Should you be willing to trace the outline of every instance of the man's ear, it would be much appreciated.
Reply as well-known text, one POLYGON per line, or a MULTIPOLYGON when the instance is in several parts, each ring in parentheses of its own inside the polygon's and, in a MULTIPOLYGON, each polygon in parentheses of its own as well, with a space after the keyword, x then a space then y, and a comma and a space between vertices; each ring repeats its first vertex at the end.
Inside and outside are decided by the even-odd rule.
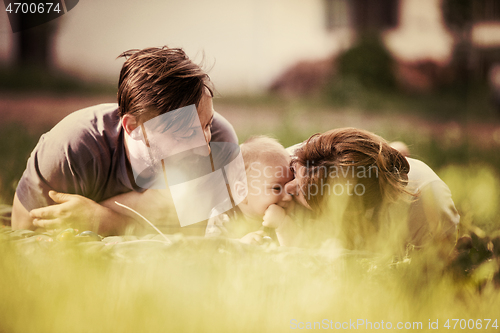
POLYGON ((140 139, 140 137, 138 131, 133 132, 139 125, 139 123, 136 117, 132 115, 128 114, 125 114, 121 119, 121 124, 122 126, 126 132, 132 139, 136 140, 140 139))

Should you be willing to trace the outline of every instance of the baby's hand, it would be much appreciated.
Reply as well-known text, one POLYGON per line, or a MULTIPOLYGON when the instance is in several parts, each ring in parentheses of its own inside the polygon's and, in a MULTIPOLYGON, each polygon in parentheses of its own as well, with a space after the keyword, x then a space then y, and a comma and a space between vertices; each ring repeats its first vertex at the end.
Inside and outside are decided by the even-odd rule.
POLYGON ((264 215, 262 224, 263 226, 275 229, 277 238, 281 246, 299 246, 301 241, 300 231, 290 217, 288 216, 283 208, 274 204, 269 206, 264 215))
POLYGON ((263 226, 271 228, 276 229, 282 226, 287 216, 285 210, 281 207, 275 204, 273 204, 268 207, 263 218, 263 222, 262 224, 263 226))
POLYGON ((257 231, 249 233, 241 238, 240 241, 241 242, 247 244, 262 244, 264 235, 265 235, 264 230, 260 230, 258 231, 257 231))

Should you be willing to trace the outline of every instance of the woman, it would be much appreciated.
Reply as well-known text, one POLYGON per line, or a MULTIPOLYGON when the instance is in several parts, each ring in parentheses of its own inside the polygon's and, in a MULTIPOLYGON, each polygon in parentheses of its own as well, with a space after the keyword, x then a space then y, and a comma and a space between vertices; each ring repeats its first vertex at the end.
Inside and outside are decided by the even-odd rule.
MULTIPOLYGON (((460 218, 453 203, 449 188, 427 165, 418 160, 405 157, 380 137, 367 131, 351 128, 342 128, 314 135, 294 151, 292 165, 296 178, 286 185, 285 190, 296 198, 297 202, 311 211, 314 216, 314 222, 305 225, 316 232, 310 233, 340 240, 343 246, 351 249, 380 250, 397 247, 403 250, 409 245, 419 247, 431 242, 435 243, 445 240, 452 244, 460 218)), ((298 237, 289 219, 283 219, 283 212, 269 211, 265 218, 264 225, 275 228, 282 244, 297 245, 298 237)))

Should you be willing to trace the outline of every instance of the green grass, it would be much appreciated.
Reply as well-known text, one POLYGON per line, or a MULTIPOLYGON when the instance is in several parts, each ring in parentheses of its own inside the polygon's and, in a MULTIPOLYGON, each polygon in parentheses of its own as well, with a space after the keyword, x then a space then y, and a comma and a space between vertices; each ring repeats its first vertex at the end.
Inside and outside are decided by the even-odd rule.
POLYGON ((0 169, 0 203, 11 204, 17 184, 26 166, 26 162, 32 150, 35 146, 39 138, 42 133, 30 133, 25 130, 24 126, 18 123, 0 124, 0 142, 3 142, 0 146, 0 158, 2 166, 0 169))
POLYGON ((1 331, 14 332, 287 332, 298 322, 346 322, 362 319, 374 323, 421 322, 426 332, 430 321, 439 320, 441 330, 447 318, 496 319, 500 303, 500 293, 489 283, 478 293, 478 277, 457 281, 443 271, 443 263, 428 253, 420 253, 411 260, 394 264, 372 255, 345 253, 329 245, 317 250, 284 249, 271 246, 248 246, 227 240, 176 237, 172 246, 158 242, 121 242, 114 244, 35 241, 34 236, 17 240, 0 242, 0 295, 1 331))
MULTIPOLYGON (((247 246, 229 240, 171 236, 172 246, 158 241, 127 242, 123 240, 141 240, 133 237, 108 239, 104 242, 85 243, 48 241, 48 236, 17 232, 2 228, 0 235, 0 332, 287 332, 300 322, 340 323, 361 320, 377 323, 422 322, 422 329, 410 329, 405 331, 429 331, 429 322, 439 321, 439 331, 463 331, 443 328, 448 319, 481 320, 483 331, 488 318, 499 321, 500 289, 493 282, 493 275, 500 267, 499 259, 478 262, 466 273, 460 266, 450 269, 450 261, 434 248, 412 253, 411 259, 403 258, 396 262, 380 253, 345 252, 329 242, 315 249, 285 249, 273 245, 247 246)), ((469 232, 479 226, 491 239, 500 229, 500 159, 497 146, 483 147, 468 136, 455 141, 455 137, 449 133, 432 136, 396 128, 389 122, 376 132, 390 140, 402 140, 408 143, 413 154, 433 167, 449 186, 463 222, 462 232, 469 232)), ((278 126, 263 130, 250 125, 237 129, 241 139, 257 133, 273 134, 286 146, 299 142, 324 126, 337 127, 338 123, 325 125, 322 117, 328 113, 324 100, 304 100, 288 101, 264 97, 260 99, 224 99, 222 103, 248 105, 255 108, 271 106, 281 120, 278 126)), ((24 169, 27 157, 38 139, 38 133, 30 135, 20 126, 5 124, 0 130, 0 154, 1 158, 0 181, 2 201, 11 203, 15 183, 24 169)), ((376 108, 359 108, 361 118, 377 112, 395 114, 401 102, 396 98, 386 101, 382 95, 374 96, 376 108)), ((422 98, 419 103, 432 105, 426 113, 439 108, 439 104, 422 98)), ((459 114, 467 115, 468 109, 455 102, 448 104, 443 96, 442 104, 462 107, 459 114)), ((466 259, 474 258, 477 252, 471 251, 466 259)), ((358 331, 379 331, 367 329, 361 325, 358 331)))
POLYGON ((397 90, 380 90, 366 89, 355 80, 351 79, 342 79, 330 83, 325 89, 321 99, 323 103, 337 107, 352 107, 375 113, 404 114, 420 116, 431 120, 476 121, 493 121, 498 122, 500 116, 492 103, 492 94, 485 83, 472 83, 466 87, 453 86, 438 88, 426 93, 410 93, 397 90))
POLYGON ((26 93, 37 92, 48 93, 60 95, 75 93, 82 95, 109 94, 116 94, 116 86, 104 83, 96 82, 85 82, 74 76, 56 69, 50 69, 35 67, 10 67, 0 66, 0 91, 9 92, 17 92, 26 93))
MULTIPOLYGON (((273 245, 249 246, 226 240, 171 236, 172 246, 158 241, 130 242, 134 237, 111 239, 107 242, 78 243, 53 241, 46 242, 47 238, 30 234, 12 233, 5 227, 0 237, 0 331, 11 332, 279 332, 286 332, 299 325, 340 325, 345 322, 361 320, 377 325, 422 323, 422 329, 410 329, 405 331, 428 331, 429 322, 439 322, 440 332, 448 319, 473 319, 475 326, 479 319, 497 319, 500 306, 500 288, 494 288, 493 275, 500 267, 499 259, 485 262, 466 276, 462 273, 455 277, 447 259, 442 258, 433 249, 413 253, 411 259, 393 262, 391 258, 373 253, 345 252, 328 242, 319 248, 306 250, 279 248, 273 245)), ((495 169, 485 164, 458 165, 450 164, 442 167, 438 172, 449 185, 466 227, 480 226, 490 235, 499 228, 499 191, 500 179, 495 169)), ((379 331, 362 324, 358 331, 379 331)), ((481 320, 484 329, 487 321, 481 320)))

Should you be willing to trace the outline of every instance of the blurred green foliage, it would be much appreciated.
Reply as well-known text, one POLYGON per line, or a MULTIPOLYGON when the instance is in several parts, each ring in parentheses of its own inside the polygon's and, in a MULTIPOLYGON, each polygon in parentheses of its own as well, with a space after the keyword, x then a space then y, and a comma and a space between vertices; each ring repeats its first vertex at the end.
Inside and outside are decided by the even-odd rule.
POLYGON ((464 166, 452 164, 439 170, 440 177, 449 185, 456 206, 460 209, 462 216, 462 223, 469 226, 474 225, 485 231, 488 235, 496 231, 500 231, 500 210, 498 204, 500 201, 500 178, 496 172, 490 166, 478 164, 472 164, 464 166))
POLYGON ((394 67, 395 63, 393 58, 380 39, 376 36, 364 36, 357 44, 342 54, 337 58, 338 74, 345 80, 352 80, 364 87, 379 90, 392 90, 395 86, 394 67))
POLYGON ((0 125, 0 150, 0 159, 2 167, 0 169, 0 203, 11 204, 17 184, 26 166, 27 160, 32 150, 35 146, 39 138, 38 134, 29 133, 24 126, 18 123, 4 123, 0 125))
POLYGON ((2 66, 0 69, 0 91, 9 92, 21 92, 25 93, 34 92, 49 92, 53 94, 60 94, 77 93, 85 95, 100 94, 116 94, 116 87, 113 85, 95 82, 85 82, 78 78, 64 72, 34 66, 30 67, 16 67, 18 66, 8 67, 2 66))
POLYGON ((425 117, 429 120, 434 121, 450 120, 463 122, 468 121, 478 121, 483 122, 498 121, 499 115, 493 103, 493 97, 488 86, 484 83, 470 83, 465 86, 461 85, 444 86, 425 93, 410 93, 397 90, 387 91, 367 88, 354 79, 350 78, 335 78, 325 87, 322 97, 322 103, 333 108, 351 108, 360 109, 367 113, 382 114, 399 114, 425 117))
MULTIPOLYGON (((487 319, 492 319, 489 330, 498 315, 500 296, 491 279, 498 265, 494 260, 467 279, 458 279, 446 272, 446 263, 435 256, 435 251, 419 251, 412 258, 394 262, 373 254, 342 251, 329 243, 314 251, 291 248, 278 248, 274 245, 250 246, 231 240, 170 236, 170 245, 148 236, 144 238, 117 237, 99 242, 73 242, 49 241, 50 236, 16 231, 0 230, 0 311, 2 318, 0 330, 8 332, 187 332, 288 332, 297 322, 320 322, 334 330, 335 323, 361 320, 373 323, 391 322, 393 330, 398 322, 422 322, 421 326, 408 331, 428 331, 429 323, 438 320, 440 329, 451 318, 480 319, 484 330, 487 319)), ((363 324, 357 327, 360 331, 372 331, 363 324)))

